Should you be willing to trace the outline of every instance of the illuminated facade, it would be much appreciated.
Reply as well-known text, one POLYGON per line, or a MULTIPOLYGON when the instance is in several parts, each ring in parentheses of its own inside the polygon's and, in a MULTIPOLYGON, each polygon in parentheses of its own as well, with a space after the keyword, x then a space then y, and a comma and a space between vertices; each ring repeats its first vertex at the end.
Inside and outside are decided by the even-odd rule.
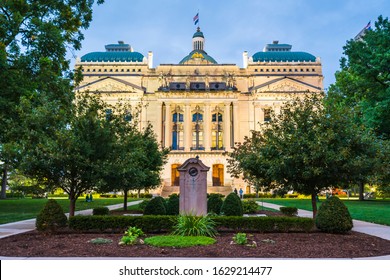
POLYGON ((293 52, 291 45, 274 42, 251 56, 246 52, 243 53, 243 69, 234 64, 220 64, 205 52, 205 37, 198 27, 192 38, 193 50, 177 64, 163 64, 153 67, 153 53, 149 52, 146 57, 121 41, 116 44, 106 45, 106 52, 94 52, 86 54, 76 61, 76 67, 83 66, 84 80, 77 90, 101 94, 108 103, 115 103, 119 99, 128 100, 135 106, 141 102, 143 106, 140 118, 140 129, 150 122, 162 146, 171 148, 167 163, 163 172, 161 186, 157 191, 160 195, 166 196, 179 190, 179 173, 176 169, 189 158, 199 156, 203 163, 210 167, 207 183, 209 192, 229 193, 235 188, 250 192, 243 181, 231 177, 227 170, 227 163, 225 153, 231 151, 236 142, 242 142, 245 136, 249 135, 250 131, 259 129, 259 123, 269 120, 271 108, 278 114, 284 101, 294 95, 301 95, 311 92, 323 92, 323 77, 320 59, 306 52, 293 52))

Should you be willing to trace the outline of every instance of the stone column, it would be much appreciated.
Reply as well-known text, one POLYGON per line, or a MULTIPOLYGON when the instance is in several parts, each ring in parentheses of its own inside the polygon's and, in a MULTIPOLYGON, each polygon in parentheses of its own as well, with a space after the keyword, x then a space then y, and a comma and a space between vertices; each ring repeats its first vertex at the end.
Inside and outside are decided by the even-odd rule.
POLYGON ((171 140, 171 136, 172 130, 171 132, 172 123, 172 119, 171 104, 167 102, 165 104, 165 126, 165 147, 171 147, 172 145, 171 140))
POLYGON ((225 102, 224 105, 223 126, 224 124, 223 131, 223 145, 225 148, 225 150, 229 151, 231 147, 230 138, 230 102, 225 102))
POLYGON ((261 115, 261 111, 262 111, 259 104, 256 102, 254 102, 254 129, 255 131, 259 131, 260 127, 260 125, 258 125, 262 122, 261 115))
POLYGON ((233 125, 234 131, 233 129, 234 137, 234 141, 233 145, 235 142, 239 142, 241 141, 240 136, 239 127, 239 123, 238 106, 238 102, 233 102, 233 125))
POLYGON ((210 107, 210 103, 208 102, 206 103, 205 104, 205 108, 204 113, 205 111, 204 118, 204 122, 203 120, 204 126, 204 143, 205 151, 207 152, 211 150, 211 120, 210 107))
POLYGON ((189 152, 191 147, 192 141, 192 125, 191 110, 191 106, 190 104, 186 104, 185 106, 184 125, 184 141, 185 151, 188 152, 189 152))
POLYGON ((155 131, 157 138, 158 143, 163 143, 163 141, 162 136, 163 138, 162 131, 162 124, 163 126, 162 119, 162 102, 160 101, 157 102, 156 111, 156 118, 155 131))

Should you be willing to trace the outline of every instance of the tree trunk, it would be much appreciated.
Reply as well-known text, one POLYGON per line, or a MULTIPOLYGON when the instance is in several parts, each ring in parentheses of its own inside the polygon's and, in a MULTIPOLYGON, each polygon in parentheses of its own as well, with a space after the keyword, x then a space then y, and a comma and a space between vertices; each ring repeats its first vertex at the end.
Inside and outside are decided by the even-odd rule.
POLYGON ((312 207, 313 213, 313 219, 315 219, 317 212, 317 194, 315 193, 314 192, 311 196, 312 207))
POLYGON ((124 211, 127 211, 127 205, 128 195, 128 191, 126 188, 124 191, 124 202, 123 207, 124 211))
POLYGON ((359 200, 362 201, 364 200, 364 185, 362 181, 360 181, 359 183, 358 181, 359 191, 359 200))
POLYGON ((69 209, 69 217, 73 217, 75 214, 75 206, 77 198, 74 197, 74 195, 70 195, 69 198, 70 202, 69 209))
POLYGON ((141 190, 139 189, 138 188, 137 198, 139 199, 140 198, 140 194, 141 190))
POLYGON ((2 179, 1 192, 0 199, 6 199, 6 194, 7 178, 7 169, 4 165, 2 175, 2 179))

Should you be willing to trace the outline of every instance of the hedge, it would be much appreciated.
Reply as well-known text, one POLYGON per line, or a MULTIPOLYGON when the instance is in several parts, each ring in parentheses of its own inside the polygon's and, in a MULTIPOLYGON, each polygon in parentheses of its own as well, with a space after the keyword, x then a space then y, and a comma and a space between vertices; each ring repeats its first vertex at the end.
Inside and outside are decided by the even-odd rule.
MULTIPOLYGON (((141 229, 146 233, 154 232, 171 231, 176 221, 177 216, 89 216, 80 216, 69 217, 69 227, 74 230, 84 232, 100 232, 104 231, 117 232, 122 232, 131 226, 135 226, 141 229)), ((268 232, 309 232, 314 229, 314 220, 310 218, 292 217, 282 217, 278 216, 272 217, 251 217, 229 216, 215 216, 211 218, 216 222, 218 231, 245 231, 268 232)))

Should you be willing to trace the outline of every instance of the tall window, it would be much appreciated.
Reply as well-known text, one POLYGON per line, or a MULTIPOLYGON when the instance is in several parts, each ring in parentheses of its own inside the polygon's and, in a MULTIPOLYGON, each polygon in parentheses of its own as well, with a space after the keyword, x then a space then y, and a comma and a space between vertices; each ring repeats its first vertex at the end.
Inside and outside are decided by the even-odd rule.
POLYGON ((271 121, 271 109, 267 108, 263 109, 264 111, 264 121, 267 122, 271 121))
POLYGON ((195 112, 192 116, 192 145, 191 150, 202 150, 204 149, 203 142, 203 115, 200 110, 200 106, 196 106, 195 111, 195 112))
POLYGON ((212 138, 211 149, 214 150, 222 150, 223 148, 223 116, 218 107, 218 105, 215 110, 215 113, 212 114, 212 138))
POLYGON ((174 111, 172 117, 173 126, 172 129, 172 150, 180 150, 184 149, 184 137, 183 122, 184 120, 182 112, 179 106, 177 106, 174 111))

